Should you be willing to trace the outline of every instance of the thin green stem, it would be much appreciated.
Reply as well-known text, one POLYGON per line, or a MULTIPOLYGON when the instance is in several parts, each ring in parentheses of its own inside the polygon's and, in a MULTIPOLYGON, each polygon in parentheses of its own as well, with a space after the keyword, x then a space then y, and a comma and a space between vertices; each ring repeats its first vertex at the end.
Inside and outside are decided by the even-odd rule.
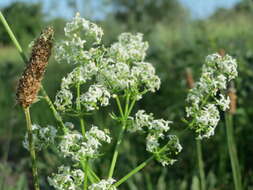
POLYGON ((36 190, 40 190, 39 186, 38 169, 37 171, 36 156, 35 149, 33 140, 32 127, 31 119, 30 115, 29 106, 28 108, 24 108, 25 117, 26 119, 28 138, 29 143, 29 147, 30 155, 32 163, 32 172, 34 183, 34 189, 36 190))
POLYGON ((127 180, 132 176, 137 173, 142 169, 151 161, 155 158, 155 155, 159 155, 160 154, 168 148, 166 147, 171 145, 171 142, 169 142, 161 148, 156 154, 154 154, 150 157, 135 168, 132 170, 126 175, 113 185, 115 187, 117 187, 123 183, 127 180))
POLYGON ((116 97, 116 102, 118 106, 120 112, 122 125, 117 141, 116 146, 114 151, 113 156, 110 167, 109 171, 108 178, 111 178, 113 175, 117 160, 119 152, 119 148, 123 139, 124 134, 126 127, 126 119, 127 121, 129 111, 128 110, 129 104, 129 100, 130 96, 128 94, 126 100, 125 113, 123 113, 122 107, 120 101, 118 97, 116 97))
POLYGON ((85 169, 84 167, 85 171, 84 185, 84 188, 82 189, 87 190, 88 188, 88 158, 86 158, 85 161, 85 169))
POLYGON ((51 100, 47 94, 44 88, 43 87, 42 85, 41 87, 41 91, 43 95, 43 97, 47 103, 53 114, 57 122, 58 122, 62 129, 64 134, 67 132, 67 129, 64 124, 62 118, 55 108, 51 100))
POLYGON ((101 181, 100 180, 100 179, 95 173, 89 165, 88 167, 88 172, 92 179, 91 182, 94 183, 101 181))
POLYGON ((118 156, 119 152, 119 148, 123 138, 126 126, 126 124, 124 121, 118 138, 115 149, 112 160, 109 172, 108 178, 111 178, 113 175, 114 170, 116 165, 116 163, 118 156))
POLYGON ((129 116, 130 115, 133 108, 136 102, 136 98, 131 102, 127 115, 129 116))
MULTIPOLYGON (((79 82, 76 86, 77 93, 76 104, 76 108, 80 115, 81 110, 80 94, 80 84, 79 82)), ((86 129, 85 128, 84 119, 80 116, 79 117, 80 124, 82 133, 83 137, 85 134, 86 129)))
POLYGON ((124 115, 122 107, 119 99, 117 95, 116 98, 115 97, 117 105, 120 112, 121 117, 124 118, 124 115))
POLYGON ((243 188, 242 189, 241 173, 238 159, 237 155, 236 144, 234 139, 233 128, 233 117, 230 113, 226 113, 225 115, 225 119, 226 131, 228 147, 230 159, 231 164, 232 168, 233 177, 235 188, 235 190, 242 190, 243 188))
POLYGON ((28 61, 21 47, 14 34, 10 28, 8 23, 3 15, 1 11, 0 12, 0 19, 3 24, 5 29, 10 37, 13 43, 17 49, 19 53, 21 56, 21 57, 25 63, 28 63, 28 61))
POLYGON ((201 190, 205 190, 206 188, 206 183, 205 176, 204 165, 202 153, 202 148, 201 141, 198 139, 196 139, 197 156, 198 160, 198 165, 199 175, 201 190))
POLYGON ((126 175, 113 185, 114 187, 118 187, 119 186, 127 180, 132 176, 137 173, 147 165, 150 161, 154 159, 155 156, 154 155, 150 157, 135 168, 126 175))
MULTIPOLYGON (((99 177, 96 175, 90 167, 91 166, 87 165, 87 176, 91 183, 96 183, 100 181, 99 177)), ((85 166, 86 168, 85 161, 86 160, 84 160, 80 162, 82 167, 83 171, 85 171, 85 166)))
POLYGON ((130 94, 127 94, 126 99, 125 112, 124 111, 125 115, 128 114, 129 106, 130 94))

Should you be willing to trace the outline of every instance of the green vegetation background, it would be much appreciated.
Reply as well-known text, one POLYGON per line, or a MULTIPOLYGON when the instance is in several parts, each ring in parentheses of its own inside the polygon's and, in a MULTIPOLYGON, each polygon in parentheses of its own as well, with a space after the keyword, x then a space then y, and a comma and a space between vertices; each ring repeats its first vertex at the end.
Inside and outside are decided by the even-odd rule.
MULTIPOLYGON (((164 168, 155 162, 133 177, 121 188, 135 190, 139 189, 148 190, 198 190, 197 169, 194 141, 194 134, 183 129, 187 128, 181 120, 184 116, 184 109, 187 90, 185 75, 186 68, 191 68, 194 74, 194 79, 198 79, 200 69, 206 55, 223 49, 238 60, 239 68, 239 76, 236 82, 238 101, 238 107, 235 117, 235 134, 244 185, 244 189, 253 190, 253 166, 252 161, 253 151, 252 147, 253 141, 253 102, 252 98, 253 92, 253 3, 249 1, 242 1, 233 8, 228 10, 222 9, 217 10, 214 15, 204 20, 190 20, 189 12, 185 9, 175 0, 150 1, 146 0, 111 0, 105 2, 114 8, 104 19, 97 22, 104 28, 104 41, 107 45, 114 41, 119 33, 127 31, 144 33, 144 38, 149 42, 150 46, 147 59, 154 64, 162 81, 161 89, 155 94, 149 94, 136 106, 150 112, 154 112, 156 117, 162 117, 174 121, 172 133, 179 135, 184 149, 178 158, 178 162, 174 166, 164 168)), ((12 45, 1 24, 0 27, 0 175, 0 190, 24 190, 29 189, 31 178, 29 167, 29 155, 22 146, 22 142, 25 131, 25 123, 22 111, 15 101, 15 92, 17 81, 23 71, 24 65, 16 50, 12 45)), ((14 3, 8 7, 4 8, 3 12, 24 49, 29 54, 28 44, 38 35, 43 27, 50 24, 56 28, 56 41, 60 39, 63 34, 64 19, 58 18, 50 19, 42 13, 42 8, 41 4, 14 3)), ((226 142, 225 129, 222 120, 217 128, 215 137, 203 141, 203 150, 207 180, 209 190, 233 190, 232 175, 226 142)), ((116 176, 121 177, 133 168, 147 157, 144 144, 144 137, 137 135, 128 135, 124 141, 116 171, 116 176)), ((55 94, 59 87, 61 78, 74 67, 70 65, 56 63, 52 58, 43 83, 51 98, 54 99, 55 94)), ((55 146, 38 154, 41 179, 42 189, 50 189, 46 182, 46 176, 55 171, 56 167, 60 165, 63 160, 55 155, 55 146)), ((34 123, 57 125, 45 103, 41 101, 32 106, 32 118, 34 123)), ((100 126, 110 126, 111 130, 117 131, 117 125, 111 122, 107 113, 108 109, 105 109, 89 120, 100 126)), ((93 164, 99 165, 96 170, 102 177, 108 168, 112 146, 107 146, 105 156, 93 164)), ((75 1, 69 0, 69 6, 76 10, 75 1)), ((66 117, 65 121, 75 122, 66 117)))

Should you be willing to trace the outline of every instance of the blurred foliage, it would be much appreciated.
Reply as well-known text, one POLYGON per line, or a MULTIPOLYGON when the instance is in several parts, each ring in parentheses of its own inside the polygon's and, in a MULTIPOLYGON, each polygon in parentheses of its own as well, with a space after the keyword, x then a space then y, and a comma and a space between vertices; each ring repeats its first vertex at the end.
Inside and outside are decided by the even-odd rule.
MULTIPOLYGON (((35 36, 41 31, 41 26, 43 23, 43 17, 42 8, 41 4, 28 4, 24 3, 16 2, 3 9, 2 13, 4 14, 7 19, 16 36, 19 40, 22 45, 24 45, 30 42, 33 38, 35 36)), ((11 42, 3 27, 1 27, 0 30, 0 40, 1 44, 6 45, 10 45, 11 42)))
MULTIPOLYGON (((197 176, 194 136, 186 127, 183 122, 185 101, 187 90, 185 79, 185 68, 191 68, 195 79, 198 79, 200 69, 206 55, 223 49, 238 60, 239 68, 239 76, 236 82, 238 101, 238 108, 235 117, 235 132, 244 185, 244 189, 253 190, 253 169, 252 162, 253 122, 253 103, 251 95, 253 94, 253 22, 252 0, 244 0, 231 9, 219 9, 211 17, 204 20, 190 20, 188 11, 175 0, 103 0, 114 9, 99 23, 104 29, 105 35, 104 41, 107 45, 116 40, 118 34, 125 31, 136 32, 143 32, 145 40, 149 42, 150 46, 147 59, 154 64, 162 81, 161 89, 155 94, 149 94, 138 104, 136 109, 141 108, 154 113, 156 117, 162 117, 174 121, 172 133, 179 135, 184 149, 175 165, 165 168, 154 162, 129 180, 121 189, 138 189, 157 190, 198 190, 199 182, 197 176)), ((9 47, 1 47, 0 52, 0 144, 0 157, 10 170, 0 170, 0 174, 3 173, 7 176, 17 176, 19 171, 24 171, 30 180, 29 159, 28 153, 22 148, 21 144, 24 134, 24 120, 22 110, 15 104, 15 87, 18 78, 21 74, 23 65, 15 52, 9 47)), ((208 189, 228 190, 233 189, 232 177, 230 163, 227 150, 224 122, 220 122, 215 136, 203 142, 203 150, 207 179, 208 189)), ((32 38, 38 35, 42 26, 50 24, 56 27, 56 41, 61 38, 64 19, 57 18, 45 21, 40 5, 15 3, 2 10, 18 38, 26 48, 32 38)), ((132 134, 127 136, 123 144, 115 175, 121 177, 149 156, 145 151, 144 138, 140 135, 132 134)), ((57 63, 52 59, 45 76, 44 85, 52 99, 59 88, 61 77, 71 70, 72 66, 57 63)), ((40 166, 40 171, 43 176, 41 180, 44 189, 50 189, 46 184, 46 176, 56 169, 61 160, 55 153, 55 146, 39 154, 40 166)), ((50 124, 55 125, 56 123, 43 100, 32 106, 32 117, 34 122, 43 125, 50 124)), ((112 122, 106 113, 112 110, 105 108, 103 113, 99 113, 94 117, 88 119, 88 123, 93 122, 100 126, 110 126, 110 130, 118 130, 117 123, 112 122)), ((94 162, 94 168, 101 176, 105 176, 111 158, 110 153, 113 149, 112 145, 105 148, 108 153, 94 162)), ((0 26, 0 45, 11 45, 8 37, 0 26)), ((76 7, 75 1, 71 0, 69 5, 76 7)), ((11 183, 10 189, 14 187, 16 183, 11 183)), ((22 179, 23 174, 18 178, 22 179)), ((64 120, 69 121, 69 117, 64 120)))

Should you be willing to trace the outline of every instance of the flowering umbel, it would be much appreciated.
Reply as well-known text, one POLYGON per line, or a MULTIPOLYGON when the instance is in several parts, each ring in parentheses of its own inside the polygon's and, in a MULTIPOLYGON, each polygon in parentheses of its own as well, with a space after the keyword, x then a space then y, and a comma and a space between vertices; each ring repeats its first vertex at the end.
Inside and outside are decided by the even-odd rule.
POLYGON ((49 27, 42 31, 42 32, 38 39, 35 42, 32 49, 32 53, 28 64, 21 78, 20 78, 17 90, 17 100, 22 107, 26 108, 28 107, 36 100, 37 94, 40 88, 40 84, 42 79, 50 56, 53 43, 53 38, 54 30, 50 27, 49 27))

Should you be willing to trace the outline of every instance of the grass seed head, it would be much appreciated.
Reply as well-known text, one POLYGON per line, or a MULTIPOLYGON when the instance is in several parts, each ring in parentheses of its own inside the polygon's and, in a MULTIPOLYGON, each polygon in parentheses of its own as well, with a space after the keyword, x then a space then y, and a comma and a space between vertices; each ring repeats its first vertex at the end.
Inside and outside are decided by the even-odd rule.
POLYGON ((23 74, 19 81, 17 91, 17 100, 22 107, 26 108, 28 107, 36 100, 37 94, 40 88, 41 82, 42 79, 50 56, 53 43, 53 36, 54 32, 53 28, 49 27, 44 30, 43 30, 41 34, 35 42, 33 46, 31 56, 23 74))

